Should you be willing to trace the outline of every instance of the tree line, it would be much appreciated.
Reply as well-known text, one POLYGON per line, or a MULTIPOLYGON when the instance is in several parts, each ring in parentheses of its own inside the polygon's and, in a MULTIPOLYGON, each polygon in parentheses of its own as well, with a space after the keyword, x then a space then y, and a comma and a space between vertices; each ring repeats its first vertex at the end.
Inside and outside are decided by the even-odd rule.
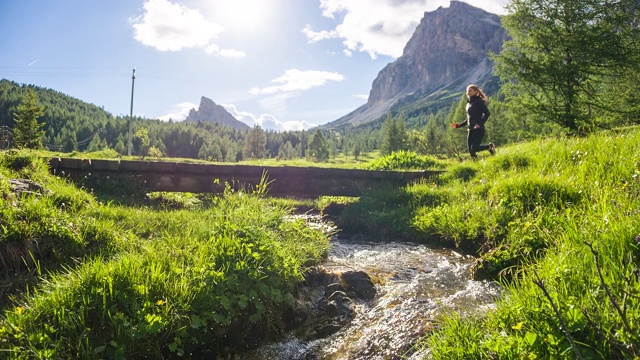
MULTIPOLYGON (((197 158, 215 161, 234 162, 252 158, 276 158, 289 159, 312 156, 328 157, 329 152, 335 155, 340 145, 337 138, 328 133, 316 135, 307 131, 288 131, 282 132, 266 131, 257 126, 247 131, 224 126, 216 122, 167 122, 137 117, 132 118, 132 156, 158 156, 184 158, 197 158)), ((36 122, 25 123, 19 120, 24 117, 36 119, 41 133, 30 132, 38 141, 26 142, 14 134, 14 147, 40 147, 55 151, 70 152, 77 151, 90 152, 112 149, 122 155, 127 154, 128 117, 114 116, 103 109, 55 91, 31 85, 21 85, 3 78, 0 82, 0 126, 5 126, 20 134, 22 129, 35 126, 36 122)))

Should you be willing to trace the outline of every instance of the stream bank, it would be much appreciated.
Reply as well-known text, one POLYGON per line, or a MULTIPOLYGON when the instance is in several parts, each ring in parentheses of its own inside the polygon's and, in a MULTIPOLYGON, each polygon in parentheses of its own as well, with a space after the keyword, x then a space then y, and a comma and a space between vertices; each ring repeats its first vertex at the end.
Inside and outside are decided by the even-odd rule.
POLYGON ((493 306, 500 293, 500 287, 492 281, 473 279, 473 266, 476 259, 445 249, 433 249, 421 244, 394 241, 386 242, 370 242, 361 237, 347 239, 333 237, 327 260, 314 273, 315 281, 307 282, 308 287, 298 293, 298 302, 304 300, 311 311, 300 313, 305 319, 281 341, 263 346, 258 349, 242 354, 239 358, 253 360, 368 359, 421 359, 427 354, 422 350, 417 350, 413 345, 432 330, 438 316, 451 309, 468 312, 485 311, 493 306), (344 274, 364 274, 370 280, 375 292, 373 296, 360 295, 347 291, 350 286, 343 280, 344 274), (318 273, 325 273, 329 280, 317 281, 318 273))

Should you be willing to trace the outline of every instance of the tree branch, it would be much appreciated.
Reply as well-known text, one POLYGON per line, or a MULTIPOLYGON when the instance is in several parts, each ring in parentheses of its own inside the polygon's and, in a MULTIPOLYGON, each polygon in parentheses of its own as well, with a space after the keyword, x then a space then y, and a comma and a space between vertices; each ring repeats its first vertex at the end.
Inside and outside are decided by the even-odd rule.
POLYGON ((536 279, 532 282, 536 285, 542 290, 545 296, 549 301, 556 315, 560 322, 561 329, 565 334, 570 343, 572 349, 577 359, 582 360, 582 357, 562 317, 552 298, 548 292, 543 282, 539 277, 536 271, 534 269, 534 275, 536 279))

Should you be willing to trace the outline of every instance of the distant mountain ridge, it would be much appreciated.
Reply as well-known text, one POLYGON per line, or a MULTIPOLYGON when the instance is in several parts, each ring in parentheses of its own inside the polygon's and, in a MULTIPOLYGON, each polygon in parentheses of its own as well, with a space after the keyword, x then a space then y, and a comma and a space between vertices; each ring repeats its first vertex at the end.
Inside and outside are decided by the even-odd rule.
POLYGON ((217 104, 209 98, 202 96, 198 109, 199 110, 191 109, 185 121, 202 122, 217 122, 223 125, 231 127, 235 129, 251 129, 248 125, 238 120, 223 107, 217 104))
POLYGON ((489 52, 498 53, 507 37, 499 16, 458 1, 451 1, 449 8, 441 7, 431 12, 425 12, 424 16, 413 35, 404 48, 403 55, 383 68, 373 82, 367 103, 350 113, 326 125, 326 127, 334 127, 365 124, 383 117, 388 111, 401 108, 417 111, 421 104, 435 104, 439 98, 451 98, 453 93, 461 93, 468 84, 474 83, 484 88, 489 94, 497 89, 497 80, 493 74, 493 64, 489 58, 489 52))

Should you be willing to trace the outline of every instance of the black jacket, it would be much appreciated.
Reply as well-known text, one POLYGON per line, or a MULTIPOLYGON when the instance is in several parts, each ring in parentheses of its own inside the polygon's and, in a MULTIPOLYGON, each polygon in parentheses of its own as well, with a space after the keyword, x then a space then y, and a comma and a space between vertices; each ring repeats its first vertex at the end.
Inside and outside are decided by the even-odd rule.
POLYGON ((472 130, 476 124, 483 128, 485 123, 490 115, 490 111, 489 111, 485 101, 481 97, 477 96, 472 96, 469 100, 466 108, 467 114, 467 119, 462 122, 458 124, 458 127, 468 125, 472 130))

